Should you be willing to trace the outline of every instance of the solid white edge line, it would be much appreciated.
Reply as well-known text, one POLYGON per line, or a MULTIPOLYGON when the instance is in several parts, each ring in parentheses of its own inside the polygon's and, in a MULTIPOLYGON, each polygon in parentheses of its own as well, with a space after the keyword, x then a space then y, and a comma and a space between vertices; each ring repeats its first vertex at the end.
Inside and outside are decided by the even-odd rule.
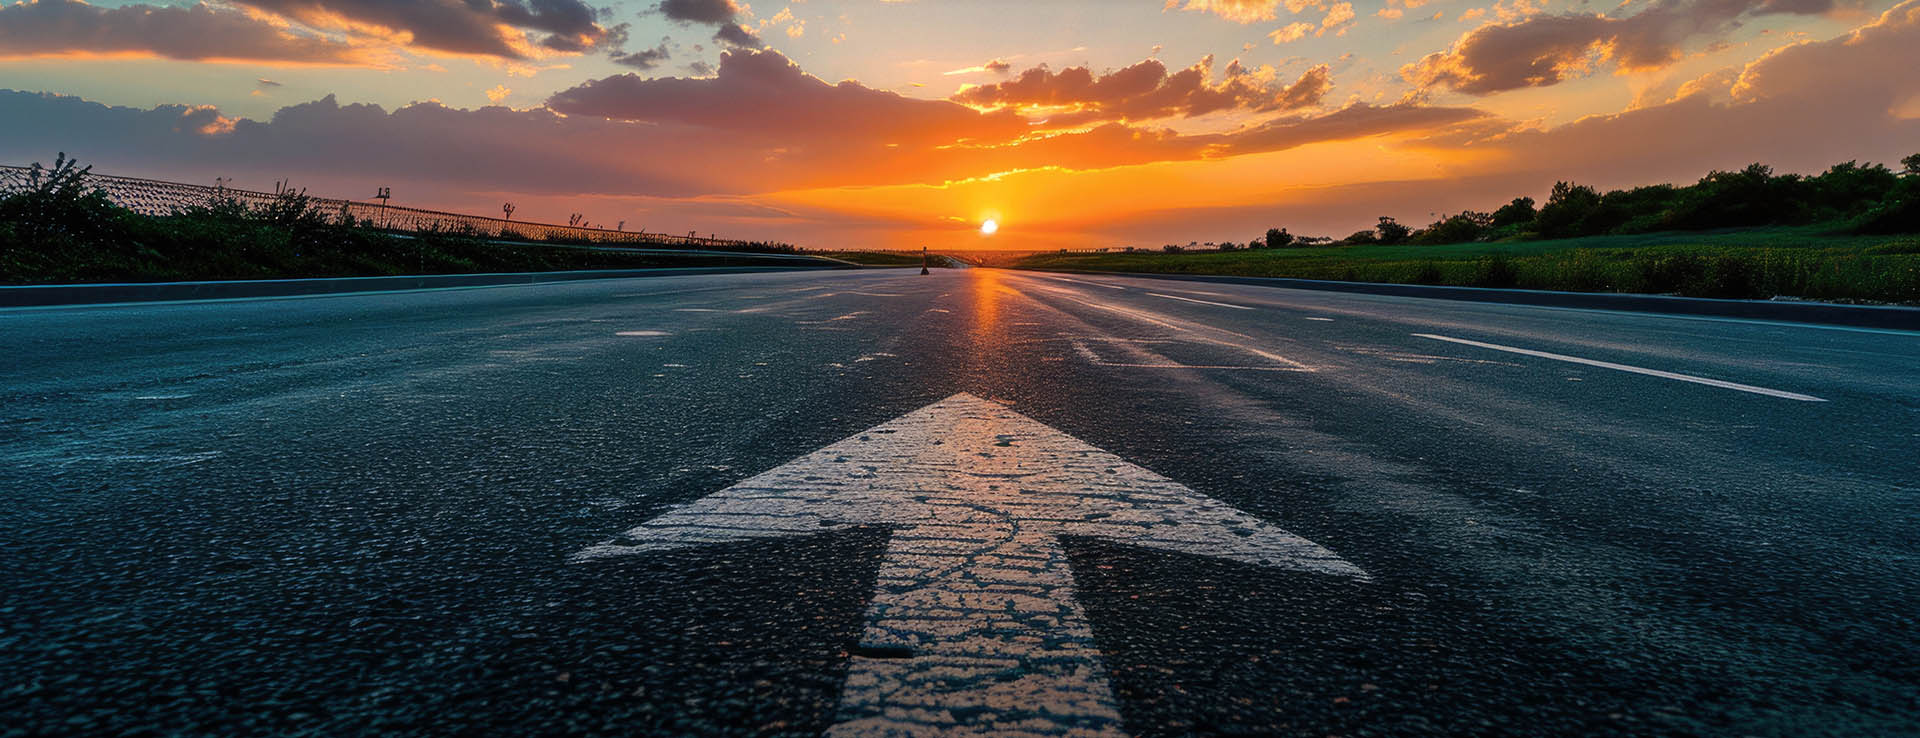
POLYGON ((1518 354, 1621 371, 1675 380, 1805 402, 1826 402, 1827 400, 1813 396, 1658 370, 1533 350, 1431 334, 1415 333, 1414 336, 1518 354))
POLYGON ((1254 308, 1246 306, 1210 301, 1152 292, 1148 292, 1147 294, 1158 297, 1214 306, 1245 310, 1253 310, 1254 308))

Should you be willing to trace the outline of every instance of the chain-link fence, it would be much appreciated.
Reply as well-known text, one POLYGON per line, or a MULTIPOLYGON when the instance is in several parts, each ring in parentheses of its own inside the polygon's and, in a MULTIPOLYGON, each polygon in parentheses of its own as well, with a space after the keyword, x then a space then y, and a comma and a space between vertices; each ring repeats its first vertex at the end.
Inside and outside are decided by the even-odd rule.
MULTIPOLYGON (((608 245, 763 251, 797 251, 789 244, 747 241, 517 221, 498 218, 386 205, 380 203, 309 197, 309 205, 332 221, 403 233, 437 231, 469 234, 496 239, 608 245)), ((148 216, 165 216, 231 201, 252 210, 270 206, 283 196, 272 193, 88 173, 84 182, 104 193, 114 204, 148 216)), ((31 169, 23 167, 0 166, 0 195, 30 187, 31 169)))

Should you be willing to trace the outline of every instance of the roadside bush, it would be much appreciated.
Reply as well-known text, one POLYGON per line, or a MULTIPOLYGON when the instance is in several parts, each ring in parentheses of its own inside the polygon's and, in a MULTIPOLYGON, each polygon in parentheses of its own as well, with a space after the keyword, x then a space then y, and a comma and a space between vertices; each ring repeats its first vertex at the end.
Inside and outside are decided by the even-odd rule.
POLYGON ((0 197, 0 221, 9 224, 0 247, 38 251, 68 247, 112 237, 121 224, 118 215, 120 211, 102 193, 86 184, 85 179, 92 167, 79 167, 77 162, 61 153, 50 168, 36 162, 30 166, 26 187, 0 197))
POLYGON ((1870 234, 1915 233, 1920 231, 1920 175, 1910 175, 1901 179, 1897 186, 1890 191, 1881 202, 1869 210, 1857 220, 1852 230, 1857 233, 1870 234))
POLYGON ((1761 287, 1763 265, 1743 256, 1724 254, 1711 258, 1702 279, 1682 291, 1686 296, 1734 299, 1758 299, 1772 296, 1761 287))
POLYGON ((1637 257, 1634 263, 1634 270, 1639 281, 1629 291, 1663 294, 1681 293, 1689 286, 1699 281, 1706 273, 1706 265, 1703 259, 1693 254, 1658 254, 1637 257))
POLYGON ((1495 254, 1490 256, 1480 258, 1475 262, 1473 274, 1470 280, 1470 286, 1492 288, 1512 288, 1519 284, 1518 271, 1505 254, 1495 254))

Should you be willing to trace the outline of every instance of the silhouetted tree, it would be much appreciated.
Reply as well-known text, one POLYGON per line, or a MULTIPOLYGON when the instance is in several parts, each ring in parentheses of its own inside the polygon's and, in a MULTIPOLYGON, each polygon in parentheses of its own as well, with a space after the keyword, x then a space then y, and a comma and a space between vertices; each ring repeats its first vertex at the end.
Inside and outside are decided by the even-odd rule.
POLYGON ((1863 233, 1907 233, 1920 232, 1920 175, 1910 175, 1901 178, 1897 186, 1877 205, 1866 212, 1859 220, 1854 230, 1863 233))
POLYGON ((1445 217, 1416 233, 1411 240, 1423 244, 1441 244, 1470 242, 1481 239, 1488 231, 1492 218, 1490 214, 1473 211, 1465 211, 1457 215, 1445 217))
POLYGON ((1905 157, 1900 160, 1903 166, 1903 174, 1907 176, 1920 176, 1920 153, 1916 153, 1905 157))
POLYGON ((1599 207, 1600 195, 1593 188, 1562 181, 1555 184, 1546 205, 1539 210, 1534 222, 1540 233, 1548 238, 1561 238, 1580 235, 1577 226, 1593 211, 1599 207))
POLYGON ((1806 222, 1856 216, 1872 208, 1886 198, 1900 182, 1900 176, 1883 165, 1873 164, 1861 165, 1854 161, 1848 161, 1831 167, 1819 175, 1805 179, 1801 194, 1806 199, 1808 212, 1802 214, 1806 222))
POLYGON ((1736 172, 1713 171, 1686 191, 1674 208, 1672 225, 1679 228, 1698 229, 1772 224, 1797 221, 1806 204, 1799 176, 1774 177, 1770 167, 1756 163, 1736 172))
POLYGON ((1263 236, 1264 245, 1268 248, 1280 248, 1292 245, 1296 239, 1284 228, 1269 228, 1263 236))
POLYGON ((1405 241, 1411 235, 1411 229, 1397 222, 1392 216, 1380 216, 1376 229, 1378 233, 1378 242, 1382 244, 1397 244, 1405 241))
POLYGON ((1500 228, 1517 225, 1521 226, 1530 225, 1534 220, 1537 213, 1534 200, 1529 197, 1520 197, 1514 199, 1508 204, 1499 208, 1492 213, 1490 226, 1494 228, 1500 228))

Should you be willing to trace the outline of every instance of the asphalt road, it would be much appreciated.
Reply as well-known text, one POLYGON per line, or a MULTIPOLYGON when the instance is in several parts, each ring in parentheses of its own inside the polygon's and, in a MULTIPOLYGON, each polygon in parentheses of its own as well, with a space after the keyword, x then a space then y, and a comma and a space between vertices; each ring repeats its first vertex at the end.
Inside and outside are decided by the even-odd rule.
MULTIPOLYGON (((1124 730, 1130 734, 1920 736, 1920 334, 1424 300, 1138 279, 959 270, 923 277, 906 270, 699 276, 315 298, 0 311, 0 735, 816 734, 832 726, 891 535, 884 525, 845 525, 821 533, 652 550, 581 563, 578 553, 824 447, 963 393, 1004 408, 1332 552, 1369 576, 1339 576, 1069 535, 1059 544, 1124 730)), ((941 437, 938 412, 908 430, 941 437)))

